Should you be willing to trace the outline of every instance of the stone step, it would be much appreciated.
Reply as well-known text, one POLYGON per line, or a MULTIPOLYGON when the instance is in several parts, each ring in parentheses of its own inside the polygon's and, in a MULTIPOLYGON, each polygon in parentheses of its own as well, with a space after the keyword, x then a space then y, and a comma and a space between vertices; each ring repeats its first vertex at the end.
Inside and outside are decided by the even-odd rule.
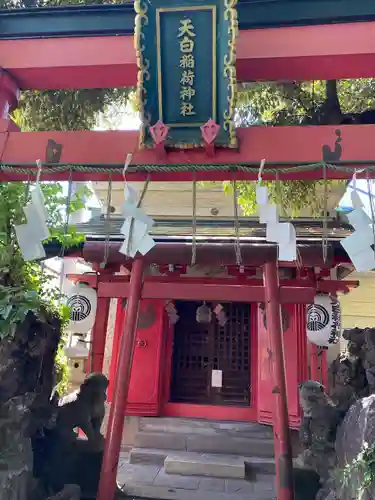
POLYGON ((181 453, 167 456, 164 462, 164 469, 167 474, 175 474, 183 476, 195 476, 199 475, 205 477, 222 478, 245 479, 245 463, 243 457, 238 457, 208 454, 190 453, 181 453))
POLYGON ((273 440, 267 438, 227 436, 209 436, 193 434, 184 434, 157 432, 151 432, 139 431, 135 439, 134 448, 140 448, 183 451, 202 453, 227 454, 245 456, 256 456, 266 458, 272 458, 274 455, 274 447, 273 440))
POLYGON ((178 435, 169 433, 155 432, 147 432, 141 431, 137 433, 134 442, 134 447, 137 448, 160 449, 161 450, 171 450, 186 451, 186 436, 182 434, 178 435))
POLYGON ((223 421, 212 421, 200 419, 171 418, 165 417, 161 418, 143 417, 140 422, 140 430, 144 432, 164 432, 173 433, 213 435, 217 436, 218 434, 248 437, 268 438, 273 440, 273 432, 272 427, 256 423, 247 422, 223 421))
POLYGON ((201 476, 184 476, 173 474, 167 474, 164 469, 157 466, 151 466, 123 464, 118 472, 117 481, 123 492, 129 497, 145 498, 167 500, 276 500, 275 481, 273 476, 259 476, 256 481, 246 481, 242 479, 232 479, 212 478, 201 476))
POLYGON ((276 472, 276 466, 274 458, 263 458, 254 456, 252 457, 244 457, 245 465, 245 474, 247 479, 252 479, 256 478, 260 474, 265 475, 269 474, 274 475, 276 472))
MULTIPOLYGON (((172 455, 176 453, 172 450, 149 449, 143 448, 132 448, 130 451, 128 460, 130 464, 135 465, 139 464, 148 465, 156 465, 163 466, 164 462, 168 455, 172 455)), ((245 476, 253 480, 258 474, 266 475, 267 474, 275 474, 275 460, 272 458, 263 458, 256 456, 251 456, 243 458, 245 465, 245 476)))
POLYGON ((236 457, 225 455, 218 455, 195 453, 180 453, 178 454, 168 455, 164 462, 164 469, 167 474, 177 474, 181 476, 199 476, 220 478, 229 479, 245 479, 245 460, 241 457, 236 457))
POLYGON ((173 450, 150 449, 144 448, 131 448, 129 455, 129 463, 135 465, 133 464, 154 465, 158 465, 163 466, 165 460, 167 456, 173 452, 173 450))

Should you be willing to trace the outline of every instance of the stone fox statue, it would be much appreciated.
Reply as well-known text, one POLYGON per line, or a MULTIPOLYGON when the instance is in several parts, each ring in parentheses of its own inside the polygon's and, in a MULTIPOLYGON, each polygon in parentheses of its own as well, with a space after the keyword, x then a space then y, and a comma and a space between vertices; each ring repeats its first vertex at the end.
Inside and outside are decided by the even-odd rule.
POLYGON ((308 380, 300 384, 299 388, 300 404, 303 411, 303 417, 300 430, 300 440, 303 450, 298 459, 298 463, 302 466, 311 468, 317 472, 322 480, 326 480, 335 464, 335 459, 334 446, 337 428, 342 419, 343 415, 336 407, 325 392, 323 385, 315 381, 308 380))
MULTIPOLYGON (((60 399, 56 395, 52 398, 53 414, 48 427, 44 428, 44 434, 34 441, 34 474, 42 480, 45 489, 51 496, 62 491, 65 485, 77 485, 81 488, 83 497, 95 498, 99 479, 103 452, 104 439, 100 431, 105 412, 106 391, 108 386, 108 379, 103 374, 94 373, 87 376, 80 388, 76 391, 60 399), (80 429, 86 434, 88 441, 77 439, 76 427, 80 429)), ((65 489, 63 497, 69 493, 65 489)))
POLYGON ((73 430, 77 428, 81 429, 87 437, 89 442, 96 443, 103 440, 100 431, 105 412, 106 391, 108 387, 108 380, 106 376, 100 373, 91 373, 84 381, 80 388, 76 391, 64 397, 58 401, 58 408, 56 425, 56 429, 61 437, 74 439, 78 436, 73 430))
POLYGON ((366 371, 366 375, 369 388, 369 393, 374 395, 375 391, 375 328, 366 328, 364 331, 363 357, 364 367, 366 371))
MULTIPOLYGON (((346 352, 342 353, 333 361, 328 370, 329 394, 333 401, 340 410, 347 411, 352 404, 358 399, 367 396, 368 390, 368 384, 363 359, 363 348, 362 344, 349 338, 346 352)), ((360 339, 357 336, 356 340, 360 339)))

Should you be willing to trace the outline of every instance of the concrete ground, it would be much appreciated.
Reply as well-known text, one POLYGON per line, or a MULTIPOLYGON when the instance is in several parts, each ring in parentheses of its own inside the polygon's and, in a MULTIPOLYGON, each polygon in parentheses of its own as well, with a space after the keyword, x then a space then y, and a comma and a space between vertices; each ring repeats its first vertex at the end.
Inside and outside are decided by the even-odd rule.
POLYGON ((128 453, 121 453, 117 478, 118 485, 127 496, 137 498, 172 500, 276 500, 276 493, 273 475, 257 475, 255 482, 238 479, 223 479, 198 476, 183 476, 175 474, 166 474, 163 467, 159 465, 133 465, 128 463, 128 453))

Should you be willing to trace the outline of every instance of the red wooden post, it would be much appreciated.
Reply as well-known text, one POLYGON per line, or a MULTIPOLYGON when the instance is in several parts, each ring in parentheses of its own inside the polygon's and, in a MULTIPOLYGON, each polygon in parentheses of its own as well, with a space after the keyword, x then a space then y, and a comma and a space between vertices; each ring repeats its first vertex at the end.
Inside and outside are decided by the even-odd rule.
POLYGON ((111 405, 101 473, 98 492, 97 500, 113 500, 116 489, 116 479, 124 422, 124 418, 128 395, 129 383, 134 348, 139 306, 141 295, 143 279, 144 262, 142 258, 134 258, 130 280, 130 290, 126 308, 126 313, 124 325, 124 330, 120 344, 118 364, 114 384, 113 400, 111 405))
POLYGON ((267 328, 271 346, 270 357, 270 364, 272 368, 274 404, 274 415, 273 420, 275 451, 278 500, 294 500, 292 451, 289 427, 285 369, 284 362, 280 299, 280 292, 278 270, 277 262, 273 261, 265 264, 264 269, 267 328))
POLYGON ((18 106, 18 104, 20 93, 19 89, 16 83, 10 75, 10 74, 0 68, 0 119, 9 119, 9 113, 18 106))
POLYGON ((92 330, 92 339, 90 357, 90 372, 100 373, 103 369, 103 365, 107 330, 109 316, 110 302, 111 298, 105 298, 99 297, 97 303, 97 309, 94 327, 92 330))

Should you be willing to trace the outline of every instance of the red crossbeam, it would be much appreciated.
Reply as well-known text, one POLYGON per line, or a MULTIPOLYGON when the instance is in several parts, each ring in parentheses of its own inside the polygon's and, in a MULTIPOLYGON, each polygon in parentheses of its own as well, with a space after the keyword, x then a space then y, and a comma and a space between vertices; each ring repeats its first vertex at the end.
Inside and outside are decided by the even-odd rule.
MULTIPOLYGON (((237 49, 237 76, 240 81, 334 79, 372 77, 375 60, 375 51, 373 41, 375 37, 375 22, 328 25, 289 27, 240 31, 237 49)), ((68 88, 98 88, 136 86, 137 77, 136 60, 132 36, 110 36, 108 37, 60 38, 27 40, 0 40, 0 66, 10 72, 18 81, 22 88, 45 89, 68 88)))
MULTIPOLYGON (((197 167, 197 178, 204 180, 244 179, 253 180, 257 179, 257 168, 262 158, 267 158, 266 168, 277 168, 281 179, 321 179, 323 175, 322 169, 291 171, 285 170, 292 165, 314 164, 322 161, 323 155, 322 148, 334 150, 337 127, 329 126, 273 127, 254 127, 238 130, 238 134, 240 146, 238 151, 223 148, 216 150, 214 157, 208 157, 203 148, 184 151, 170 151, 162 158, 158 157, 154 150, 138 150, 138 131, 108 131, 104 132, 92 131, 62 132, 3 132, 0 124, 0 156, 3 165, 31 166, 39 158, 45 158, 47 143, 51 139, 62 146, 61 163, 77 165, 118 166, 118 173, 113 175, 112 180, 122 181, 122 165, 127 154, 133 152, 133 165, 153 169, 149 177, 154 181, 191 181, 193 177, 193 166, 197 167), (251 164, 254 172, 246 172, 235 168, 242 164, 251 164), (229 166, 226 171, 211 171, 212 164, 229 166), (176 169, 169 171, 167 167, 171 167, 177 165, 186 165, 185 171, 176 169), (205 166, 207 171, 201 171, 205 166)), ((350 178, 353 174, 353 168, 375 164, 375 125, 348 125, 340 127, 342 139, 341 170, 327 169, 327 179, 350 178)), ((73 179, 79 181, 108 181, 108 173, 90 171, 74 171, 73 179)), ((43 169, 42 180, 67 180, 69 176, 68 168, 63 172, 48 173, 50 166, 43 169)), ((0 180, 9 181, 24 179, 28 176, 2 170, 0 180)), ((129 173, 129 180, 144 180, 148 175, 143 171, 136 173, 129 173)), ((264 174, 265 179, 275 176, 264 174)), ((374 171, 369 176, 374 177, 374 171)))
MULTIPOLYGON (((254 302, 264 302, 265 298, 265 290, 263 286, 250 286, 243 284, 220 284, 182 283, 145 282, 142 289, 142 298, 147 299, 201 300, 213 301, 254 302)), ((314 302, 315 288, 311 287, 295 287, 281 286, 281 300, 283 304, 294 303, 301 303, 308 304, 314 302)), ((98 297, 124 298, 129 296, 129 283, 98 283, 98 297)))
MULTIPOLYGON (((180 284, 186 284, 202 286, 210 285, 215 286, 241 286, 246 288, 253 287, 257 289, 263 286, 263 280, 257 279, 244 279, 242 282, 235 278, 199 278, 167 277, 152 276, 146 278, 146 283, 169 284, 176 286, 180 284)), ((317 281, 298 279, 296 280, 281 280, 281 286, 285 288, 295 289, 314 288, 316 292, 329 293, 348 293, 350 290, 359 286, 359 281, 355 280, 321 280, 317 281)), ((83 282, 93 288, 96 288, 105 284, 100 293, 107 297, 112 292, 115 298, 120 283, 121 284, 127 286, 129 282, 129 276, 125 275, 98 275, 94 273, 89 273, 85 274, 68 274, 67 278, 74 282, 83 282)))

